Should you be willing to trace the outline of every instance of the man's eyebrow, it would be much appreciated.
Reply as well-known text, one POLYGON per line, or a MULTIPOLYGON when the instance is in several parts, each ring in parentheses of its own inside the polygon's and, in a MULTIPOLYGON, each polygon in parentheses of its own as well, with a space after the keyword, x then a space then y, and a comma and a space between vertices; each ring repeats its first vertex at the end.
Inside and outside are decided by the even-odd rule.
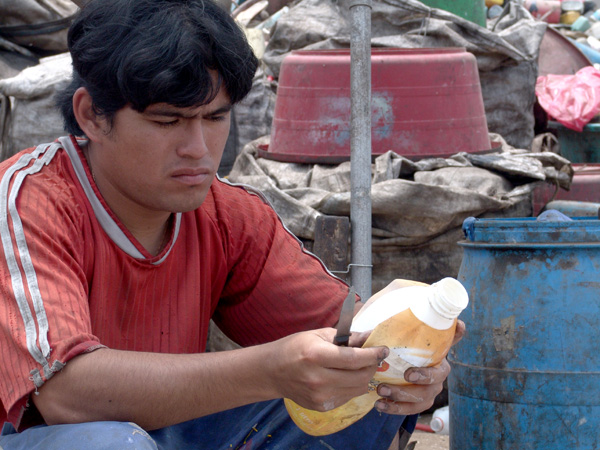
MULTIPOLYGON (((144 114, 150 116, 176 117, 177 118, 193 118, 199 115, 197 114, 199 113, 193 114, 192 113, 188 114, 184 113, 179 110, 173 110, 166 107, 162 107, 144 111, 144 114)), ((232 110, 233 105, 229 104, 226 105, 209 112, 203 115, 210 116, 214 116, 224 114, 232 110)))

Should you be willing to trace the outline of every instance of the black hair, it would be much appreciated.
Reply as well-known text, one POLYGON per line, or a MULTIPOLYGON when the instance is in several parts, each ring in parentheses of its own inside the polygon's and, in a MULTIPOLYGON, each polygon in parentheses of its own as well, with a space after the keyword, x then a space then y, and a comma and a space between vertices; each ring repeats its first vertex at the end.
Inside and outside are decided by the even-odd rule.
POLYGON ((91 96, 95 113, 106 118, 111 126, 115 112, 127 105, 142 113, 149 105, 163 102, 179 107, 197 106, 209 103, 217 94, 220 88, 224 87, 233 105, 243 99, 250 90, 258 62, 241 29, 228 13, 211 0, 92 0, 83 7, 68 31, 68 46, 73 60, 73 77, 71 82, 56 98, 67 132, 78 136, 85 135, 74 117, 72 101, 73 95, 79 87, 85 87, 91 96), (213 82, 210 70, 218 73, 217 84, 213 82))

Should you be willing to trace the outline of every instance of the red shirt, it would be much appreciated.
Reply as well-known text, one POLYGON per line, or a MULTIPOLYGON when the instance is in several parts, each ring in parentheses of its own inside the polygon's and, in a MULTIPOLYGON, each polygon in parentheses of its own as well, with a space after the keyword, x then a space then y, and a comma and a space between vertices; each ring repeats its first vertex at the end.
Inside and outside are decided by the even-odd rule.
POLYGON ((117 219, 104 202, 92 179, 83 153, 74 138, 62 138, 57 142, 24 151, 0 164, 0 236, 2 240, 0 258, 0 386, 0 424, 6 419, 18 428, 30 394, 75 356, 103 346, 125 350, 172 353, 196 353, 205 351, 209 322, 211 317, 228 336, 243 346, 268 342, 298 331, 330 326, 337 320, 341 303, 348 290, 347 286, 329 273, 318 259, 304 250, 298 240, 287 231, 276 214, 257 192, 216 179, 201 207, 191 212, 174 214, 170 240, 160 255, 151 256, 117 219))

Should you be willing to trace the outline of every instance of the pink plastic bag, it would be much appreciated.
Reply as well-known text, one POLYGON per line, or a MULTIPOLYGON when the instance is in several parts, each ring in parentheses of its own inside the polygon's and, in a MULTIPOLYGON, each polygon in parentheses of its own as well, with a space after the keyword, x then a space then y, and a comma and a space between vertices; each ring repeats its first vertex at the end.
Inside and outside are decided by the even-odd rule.
POLYGON ((556 75, 552 74, 538 77, 535 90, 539 103, 549 116, 566 127, 578 131, 582 131, 585 125, 600 112, 600 71, 592 66, 581 68, 575 75, 556 75))

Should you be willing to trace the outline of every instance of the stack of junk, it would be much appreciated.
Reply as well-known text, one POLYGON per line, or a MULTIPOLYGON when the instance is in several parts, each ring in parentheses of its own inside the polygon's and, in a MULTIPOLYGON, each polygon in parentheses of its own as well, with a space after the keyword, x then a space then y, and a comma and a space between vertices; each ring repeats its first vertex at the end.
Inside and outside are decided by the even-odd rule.
MULTIPOLYGON (((430 284, 448 276, 458 278, 468 290, 471 303, 462 315, 470 333, 448 356, 453 368, 449 381, 450 449, 497 449, 600 448, 599 356, 588 347, 600 316, 599 253, 600 159, 599 144, 600 76, 593 53, 600 28, 595 2, 507 0, 455 1, 373 0, 371 17, 372 127, 372 268, 374 293, 398 277, 430 284)), ((257 187, 265 194, 288 228, 338 276, 347 279, 350 257, 347 219, 350 214, 350 39, 352 27, 348 0, 246 1, 242 3, 224 2, 247 35, 261 62, 249 96, 233 108, 232 127, 219 173, 233 182, 257 187)), ((0 31, 0 155, 3 160, 16 152, 64 134, 61 120, 52 103, 55 92, 68 83, 72 64, 64 46, 64 34, 76 7, 65 0, 54 0, 56 7, 39 12, 41 2, 23 0, 21 9, 32 7, 32 29, 44 31, 43 23, 59 24, 37 39, 20 40, 9 32, 23 28, 23 15, 2 10, 0 31)), ((212 328, 210 346, 213 351, 236 346, 212 328)))

